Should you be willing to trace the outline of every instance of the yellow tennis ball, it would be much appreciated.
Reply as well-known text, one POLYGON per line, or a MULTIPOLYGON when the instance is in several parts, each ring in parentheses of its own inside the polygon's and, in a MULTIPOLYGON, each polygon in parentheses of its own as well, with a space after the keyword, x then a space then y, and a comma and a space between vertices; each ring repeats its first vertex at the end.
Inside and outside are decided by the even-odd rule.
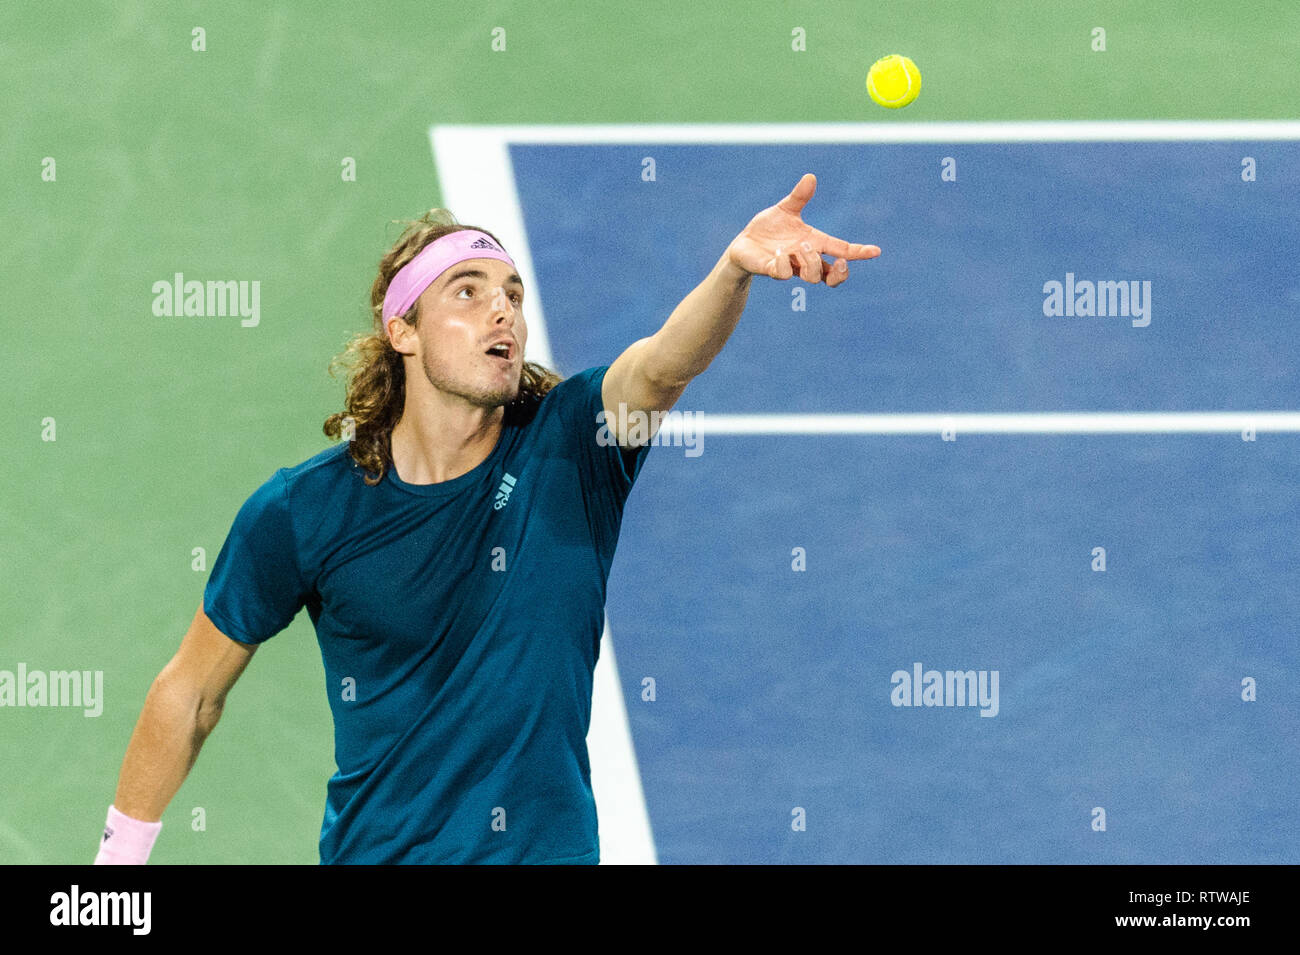
POLYGON ((867 90, 871 98, 883 108, 901 108, 907 106, 918 97, 921 87, 921 75, 914 62, 909 57, 893 54, 879 59, 871 66, 866 79, 867 90))

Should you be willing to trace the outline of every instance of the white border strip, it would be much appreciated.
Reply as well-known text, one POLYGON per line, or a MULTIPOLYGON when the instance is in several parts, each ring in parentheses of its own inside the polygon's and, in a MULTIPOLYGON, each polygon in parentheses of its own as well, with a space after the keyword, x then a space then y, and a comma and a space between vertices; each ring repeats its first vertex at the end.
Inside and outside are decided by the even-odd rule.
POLYGON ((1036 142, 1300 140, 1300 120, 1262 120, 1258 121, 1077 121, 1008 122, 713 124, 576 125, 533 126, 445 125, 430 128, 438 161, 457 152, 470 153, 474 139, 495 147, 506 144, 644 144, 648 143, 767 144, 1036 142))
POLYGON ((593 792, 597 802, 602 864, 657 864, 657 858, 631 730, 619 677, 612 634, 606 617, 601 649, 594 676, 591 724, 587 739, 590 759, 593 792))
POLYGON ((536 278, 506 140, 497 134, 465 137, 454 133, 444 135, 443 128, 434 127, 430 133, 436 167, 440 182, 443 205, 454 213, 458 222, 486 227, 502 241, 515 263, 525 288, 524 313, 528 330, 527 359, 553 367, 540 288, 536 278))
MULTIPOLYGON (((692 416, 690 433, 707 436, 736 435, 875 435, 940 434, 947 429, 962 434, 1144 434, 1167 433, 1240 433, 1248 429, 1258 432, 1300 432, 1300 412, 1073 413, 941 414, 722 414, 702 413, 692 416)), ((667 436, 681 436, 688 419, 672 415, 664 420, 660 431, 667 436)))

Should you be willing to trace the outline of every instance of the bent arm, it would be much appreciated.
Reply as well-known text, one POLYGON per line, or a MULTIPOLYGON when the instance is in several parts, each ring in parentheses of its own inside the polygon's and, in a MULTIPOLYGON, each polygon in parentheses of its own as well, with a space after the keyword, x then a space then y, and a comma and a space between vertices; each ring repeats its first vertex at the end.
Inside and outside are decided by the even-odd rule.
MULTIPOLYGON (((634 342, 608 367, 602 387, 602 402, 611 422, 619 419, 618 407, 621 402, 630 410, 645 412, 670 410, 692 379, 705 370, 721 350, 738 324, 749 294, 752 275, 735 266, 724 253, 707 277, 679 304, 662 327, 653 335, 634 342)), ((620 444, 625 444, 625 435, 616 434, 620 444)))
POLYGON ((232 640, 215 627, 200 605, 178 651, 152 683, 123 760, 113 805, 123 814, 142 821, 157 822, 190 771, 203 744, 220 717, 227 693, 246 667, 256 648, 232 640))

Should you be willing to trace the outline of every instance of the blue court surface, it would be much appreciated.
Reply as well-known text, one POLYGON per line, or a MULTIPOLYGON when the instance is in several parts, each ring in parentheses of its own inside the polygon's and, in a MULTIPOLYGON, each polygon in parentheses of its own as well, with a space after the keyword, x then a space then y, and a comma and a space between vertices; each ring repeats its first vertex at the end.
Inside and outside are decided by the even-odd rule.
MULTIPOLYGON (((966 434, 947 442, 938 435, 709 435, 695 458, 670 445, 653 448, 628 504, 606 605, 658 858, 665 863, 1294 863, 1300 861, 1298 673, 1300 436, 1293 434, 966 434), (894 706, 895 672, 921 670, 998 673, 996 704, 894 706), (1105 548, 1105 572, 1094 570, 1094 548, 1105 548), (1258 699, 1242 700, 1247 677, 1258 699)), ((1300 143, 1272 141, 814 145, 511 145, 510 153, 555 361, 563 375, 612 361, 631 341, 656 331, 754 213, 785 195, 806 171, 820 182, 803 218, 831 235, 882 246, 880 259, 855 264, 841 289, 755 278, 745 317, 725 350, 676 406, 709 414, 862 413, 1289 411, 1299 408, 1300 143), (1044 316, 1045 282, 1149 282, 1149 325, 1124 316, 1044 316), (940 180, 943 158, 956 159, 957 182, 940 180), (640 179, 645 155, 656 159, 656 182, 640 179), (1244 156, 1256 160, 1257 181, 1241 180, 1244 156), (794 289, 806 289, 806 311, 791 310, 794 289)))

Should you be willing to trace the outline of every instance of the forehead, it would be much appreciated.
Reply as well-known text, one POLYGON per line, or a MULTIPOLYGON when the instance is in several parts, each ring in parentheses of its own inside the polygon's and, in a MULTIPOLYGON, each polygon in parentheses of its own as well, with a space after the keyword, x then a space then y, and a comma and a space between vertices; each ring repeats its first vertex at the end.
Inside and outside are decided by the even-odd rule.
POLYGON ((463 279, 494 282, 504 285, 523 286, 522 280, 511 264, 497 259, 477 258, 462 261, 450 267, 438 280, 436 284, 441 288, 463 279))

